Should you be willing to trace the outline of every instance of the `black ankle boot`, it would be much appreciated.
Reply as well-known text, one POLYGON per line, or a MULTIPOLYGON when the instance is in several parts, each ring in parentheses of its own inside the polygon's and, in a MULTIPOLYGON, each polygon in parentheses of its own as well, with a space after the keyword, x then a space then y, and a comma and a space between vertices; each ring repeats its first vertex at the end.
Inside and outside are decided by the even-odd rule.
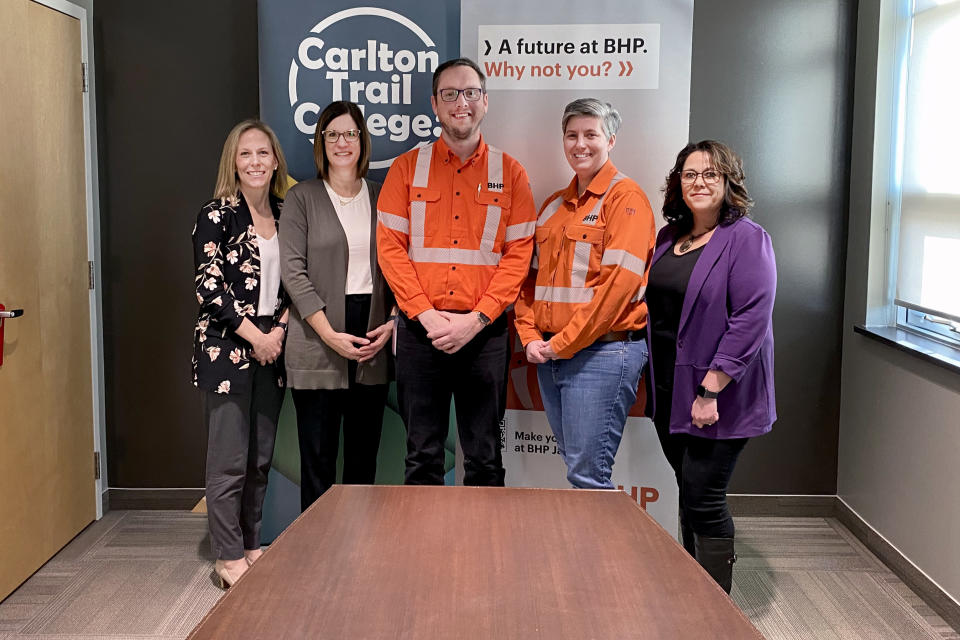
POLYGON ((734 538, 713 538, 696 535, 695 540, 695 557, 698 562, 717 583, 729 594, 732 587, 732 579, 733 565, 737 559, 734 549, 734 538))

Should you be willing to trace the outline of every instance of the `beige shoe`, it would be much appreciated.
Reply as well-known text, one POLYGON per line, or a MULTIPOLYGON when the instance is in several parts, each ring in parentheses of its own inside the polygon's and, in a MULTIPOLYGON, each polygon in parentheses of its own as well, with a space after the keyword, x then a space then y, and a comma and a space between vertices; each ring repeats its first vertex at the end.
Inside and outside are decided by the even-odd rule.
POLYGON ((243 574, 247 570, 248 566, 243 559, 228 561, 218 559, 215 563, 214 569, 219 579, 221 589, 227 589, 232 586, 243 574))
POLYGON ((256 560, 257 560, 263 555, 263 551, 260 547, 256 549, 250 550, 244 550, 244 558, 248 566, 252 566, 256 560))

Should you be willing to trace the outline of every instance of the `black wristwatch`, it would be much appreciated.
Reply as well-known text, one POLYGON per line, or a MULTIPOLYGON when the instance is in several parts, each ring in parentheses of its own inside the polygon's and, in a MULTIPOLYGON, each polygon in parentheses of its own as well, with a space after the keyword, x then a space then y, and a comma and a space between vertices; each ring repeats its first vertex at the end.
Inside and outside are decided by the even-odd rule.
POLYGON ((716 399, 720 393, 718 392, 708 390, 702 385, 698 385, 696 393, 697 396, 706 399, 716 399))
POLYGON ((482 326, 486 327, 491 323, 491 319, 488 316, 481 312, 477 311, 477 315, 478 319, 482 326))
POLYGON ((286 333, 288 329, 288 324, 285 322, 279 321, 275 323, 275 326, 283 329, 285 333, 286 333))

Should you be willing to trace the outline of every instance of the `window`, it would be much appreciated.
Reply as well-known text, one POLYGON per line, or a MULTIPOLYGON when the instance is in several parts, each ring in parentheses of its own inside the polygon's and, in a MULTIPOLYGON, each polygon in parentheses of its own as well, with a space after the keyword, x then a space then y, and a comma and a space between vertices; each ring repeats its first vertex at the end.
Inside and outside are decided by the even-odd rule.
POLYGON ((909 0, 909 19, 904 23, 906 44, 900 72, 895 161, 892 178, 893 238, 895 293, 893 302, 898 326, 960 347, 960 0, 909 0))

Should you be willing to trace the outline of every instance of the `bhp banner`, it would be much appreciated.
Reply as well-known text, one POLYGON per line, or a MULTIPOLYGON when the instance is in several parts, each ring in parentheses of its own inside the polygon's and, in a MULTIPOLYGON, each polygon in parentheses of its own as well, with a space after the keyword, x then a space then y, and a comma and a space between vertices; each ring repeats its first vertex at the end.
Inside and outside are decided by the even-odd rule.
MULTIPOLYGON (((618 168, 640 184, 658 214, 662 203, 660 189, 675 157, 688 140, 693 0, 601 0, 587 3, 568 0, 500 0, 461 2, 461 50, 475 59, 488 76, 489 110, 483 124, 484 137, 491 143, 519 159, 527 169, 538 206, 552 192, 567 185, 574 174, 564 158, 561 140, 561 116, 566 103, 580 97, 595 97, 612 103, 624 117, 611 158, 618 168)), ((501 432, 507 483, 514 486, 566 487, 565 468, 543 411, 534 366, 527 364, 520 344, 514 339, 507 412, 501 432)), ((651 420, 642 417, 644 400, 643 388, 631 412, 613 470, 613 479, 671 533, 677 532, 677 488, 673 473, 663 456, 651 420)))

